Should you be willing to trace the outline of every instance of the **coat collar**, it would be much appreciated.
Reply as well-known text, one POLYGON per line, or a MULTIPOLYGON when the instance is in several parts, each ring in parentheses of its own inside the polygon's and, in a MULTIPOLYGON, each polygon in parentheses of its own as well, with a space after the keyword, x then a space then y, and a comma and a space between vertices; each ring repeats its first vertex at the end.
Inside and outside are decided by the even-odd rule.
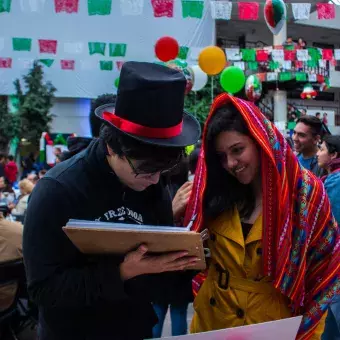
POLYGON ((243 248, 250 243, 262 240, 262 214, 258 217, 250 231, 245 241, 244 239, 242 229, 241 220, 237 209, 235 208, 232 213, 226 212, 220 215, 216 220, 212 222, 210 229, 214 232, 233 241, 238 244, 243 248))

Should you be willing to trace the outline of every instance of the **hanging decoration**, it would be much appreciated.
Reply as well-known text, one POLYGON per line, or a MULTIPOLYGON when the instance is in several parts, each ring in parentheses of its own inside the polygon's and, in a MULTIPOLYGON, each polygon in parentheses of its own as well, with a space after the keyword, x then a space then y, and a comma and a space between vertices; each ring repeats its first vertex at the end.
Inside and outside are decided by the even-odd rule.
POLYGON ((222 73, 220 77, 220 83, 222 87, 226 92, 230 94, 234 94, 240 91, 244 87, 245 81, 245 76, 243 70, 242 70, 238 67, 234 66, 230 66, 226 68, 225 68, 222 73))
POLYGON ((185 77, 187 82, 186 85, 185 94, 187 94, 192 90, 193 86, 194 76, 191 69, 188 66, 187 68, 187 63, 182 61, 183 60, 176 59, 167 63, 166 64, 167 67, 177 70, 180 72, 182 72, 185 77))
POLYGON ((176 39, 173 38, 168 36, 166 36, 161 38, 156 42, 155 49, 155 53, 158 59, 164 62, 167 62, 176 58, 179 52, 179 45, 176 39))
MULTIPOLYGON (((59 147, 62 151, 67 150, 67 142, 63 134, 57 134, 53 140, 49 134, 50 133, 44 132, 43 132, 40 139, 40 163, 46 163, 51 167, 55 165, 55 147, 59 147)), ((74 137, 75 135, 76 134, 72 134, 69 136, 74 137)))
POLYGON ((221 48, 214 46, 208 46, 201 51, 198 59, 199 65, 202 70, 202 71, 211 76, 219 74, 224 68, 226 65, 226 57, 224 52, 221 48))
POLYGON ((329 89, 330 87, 330 83, 328 78, 326 78, 324 82, 321 83, 320 88, 320 92, 323 92, 329 89))
POLYGON ((203 72, 201 68, 197 65, 195 65, 191 67, 191 68, 193 76, 193 84, 192 91, 196 92, 204 88, 206 85, 208 81, 208 77, 206 73, 203 72))
POLYGON ((49 159, 47 161, 47 150, 51 148, 53 148, 53 141, 47 132, 43 132, 40 139, 40 161, 41 163, 45 163, 46 162, 49 166, 53 166, 54 163, 55 162, 49 159))
POLYGON ((115 87, 118 88, 120 79, 121 78, 117 77, 114 82, 115 87))
POLYGON ((67 146, 67 142, 63 135, 61 134, 57 134, 57 135, 53 141, 53 144, 56 145, 62 145, 67 146))
POLYGON ((264 8, 264 16, 268 27, 273 34, 276 35, 280 32, 286 20, 287 15, 286 6, 283 0, 266 0, 266 2, 264 8))
POLYGON ((313 99, 317 96, 317 92, 313 87, 311 84, 306 84, 304 87, 302 92, 300 96, 303 99, 313 99))
POLYGON ((248 99, 253 102, 259 100, 262 94, 262 84, 258 76, 256 75, 250 75, 247 79, 245 85, 245 93, 248 99))

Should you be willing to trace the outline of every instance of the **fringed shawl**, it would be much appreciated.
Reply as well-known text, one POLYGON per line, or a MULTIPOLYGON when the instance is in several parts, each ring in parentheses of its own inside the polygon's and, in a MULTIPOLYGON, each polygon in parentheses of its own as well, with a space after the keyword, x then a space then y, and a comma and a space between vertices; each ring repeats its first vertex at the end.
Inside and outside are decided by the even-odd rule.
MULTIPOLYGON (((276 128, 260 111, 255 105, 227 94, 222 94, 215 99, 206 122, 207 128, 211 118, 218 108, 227 105, 234 105, 242 116, 252 136, 261 149, 263 204, 263 260, 264 274, 272 277, 274 286, 290 299, 295 314, 305 314, 300 329, 298 339, 309 339, 328 306, 334 294, 339 293, 340 251, 340 240, 338 226, 331 212, 330 204, 321 181, 310 172, 300 167, 298 160, 282 135, 276 128)), ((207 131, 205 127, 202 148, 195 176, 193 189, 185 218, 185 225, 194 219, 192 230, 198 231, 202 229, 204 224, 202 208, 202 200, 204 195, 206 183, 206 166, 204 157, 205 147, 204 142, 207 131)), ((203 282, 204 274, 197 277, 203 282)), ((194 282, 194 290, 199 286, 194 282)))

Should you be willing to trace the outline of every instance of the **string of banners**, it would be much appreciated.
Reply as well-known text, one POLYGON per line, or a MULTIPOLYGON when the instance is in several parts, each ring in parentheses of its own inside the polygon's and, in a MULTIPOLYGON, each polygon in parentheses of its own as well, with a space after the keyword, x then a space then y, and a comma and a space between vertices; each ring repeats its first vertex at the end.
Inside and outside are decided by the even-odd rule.
MULTIPOLYGON (((230 2, 232 1, 217 0, 213 0, 210 2, 211 10, 211 14, 213 19, 219 19, 230 20, 233 7, 237 4, 230 2)), ((238 18, 241 20, 259 20, 260 6, 263 3, 255 2, 237 2, 238 12, 238 18)), ((292 3, 290 4, 283 4, 287 9, 291 8, 292 14, 295 20, 309 20, 311 11, 311 3, 292 3)), ((335 4, 331 3, 316 3, 317 19, 320 20, 334 20, 336 17, 336 9, 335 4)))
POLYGON ((323 49, 310 47, 306 49, 298 49, 293 45, 277 46, 260 49, 244 48, 246 49, 234 48, 226 48, 225 50, 227 61, 243 70, 247 70, 263 72, 282 73, 279 77, 290 79, 291 75, 290 71, 298 73, 298 77, 301 81, 305 81, 306 76, 301 74, 309 74, 309 81, 316 81, 317 75, 325 77, 329 77, 329 70, 331 65, 335 66, 340 58, 340 49, 323 49))
MULTIPOLYGON (((153 17, 165 17, 170 18, 174 16, 175 10, 174 6, 181 6, 182 18, 192 18, 201 19, 209 5, 209 1, 199 0, 184 0, 178 1, 172 0, 122 0, 118 1, 108 0, 89 0, 85 1, 73 0, 54 0, 54 10, 57 15, 61 13, 68 14, 77 14, 85 5, 89 16, 105 16, 109 15, 113 12, 119 11, 122 16, 134 16, 147 14, 147 10, 153 10, 153 17), (147 1, 152 5, 146 6, 147 1)), ((226 0, 211 0, 210 3, 211 14, 213 19, 219 19, 230 20, 233 6, 238 6, 238 18, 241 20, 258 20, 261 2, 239 2, 236 4, 226 0)), ((293 3, 285 5, 288 10, 290 6, 292 13, 295 20, 308 20, 311 12, 311 3, 293 3)), ((31 0, 29 1, 20 1, 20 7, 23 12, 38 12, 43 13, 52 7, 46 6, 47 0, 31 0)), ((335 19, 336 15, 335 5, 332 3, 316 3, 317 17, 320 20, 330 20, 335 19)), ((14 0, 0 0, 0 13, 10 13, 14 4, 14 0)))

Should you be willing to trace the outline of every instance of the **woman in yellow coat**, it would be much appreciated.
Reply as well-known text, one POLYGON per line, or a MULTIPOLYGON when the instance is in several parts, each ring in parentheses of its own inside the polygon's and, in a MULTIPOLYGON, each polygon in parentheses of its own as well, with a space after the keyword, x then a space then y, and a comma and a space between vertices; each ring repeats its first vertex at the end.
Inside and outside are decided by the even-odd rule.
POLYGON ((198 292, 194 304, 195 311, 191 327, 193 333, 271 321, 303 314, 303 319, 297 339, 321 339, 327 308, 334 294, 339 293, 339 275, 340 267, 338 227, 331 213, 329 202, 321 182, 305 169, 301 168, 295 156, 282 135, 261 113, 255 105, 223 93, 215 100, 206 123, 201 156, 195 175, 195 182, 186 215, 186 222, 194 220, 193 230, 198 231, 208 227, 210 238, 208 242, 211 253, 211 259, 207 273, 199 275, 194 282, 194 291, 198 292))

